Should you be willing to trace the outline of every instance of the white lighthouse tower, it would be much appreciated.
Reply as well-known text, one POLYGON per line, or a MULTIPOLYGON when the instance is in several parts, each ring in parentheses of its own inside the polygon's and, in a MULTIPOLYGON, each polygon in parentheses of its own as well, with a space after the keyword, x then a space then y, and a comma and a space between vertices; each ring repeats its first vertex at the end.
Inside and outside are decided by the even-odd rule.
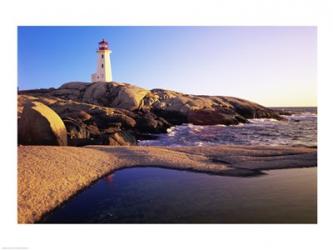
POLYGON ((108 42, 103 39, 100 43, 99 41, 99 47, 97 51, 97 68, 96 73, 92 74, 92 82, 111 82, 112 80, 112 74, 110 57, 111 51, 108 46, 108 42))

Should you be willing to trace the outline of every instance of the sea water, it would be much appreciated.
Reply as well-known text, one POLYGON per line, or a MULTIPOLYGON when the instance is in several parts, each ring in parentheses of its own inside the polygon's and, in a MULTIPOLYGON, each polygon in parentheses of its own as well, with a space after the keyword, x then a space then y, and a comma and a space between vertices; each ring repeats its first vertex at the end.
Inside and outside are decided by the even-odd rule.
POLYGON ((304 146, 317 147, 317 108, 309 108, 283 108, 284 110, 293 113, 289 116, 282 116, 284 120, 266 119, 250 119, 248 123, 228 126, 222 125, 201 126, 199 125, 187 124, 171 127, 166 134, 160 134, 156 140, 150 140, 140 141, 138 145, 151 146, 199 146, 227 144, 240 145, 277 145, 304 146))

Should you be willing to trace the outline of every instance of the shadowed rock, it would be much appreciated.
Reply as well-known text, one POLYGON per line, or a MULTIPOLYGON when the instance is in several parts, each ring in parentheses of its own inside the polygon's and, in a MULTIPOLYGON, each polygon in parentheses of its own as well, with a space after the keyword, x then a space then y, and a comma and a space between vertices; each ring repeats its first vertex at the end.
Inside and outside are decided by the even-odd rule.
MULTIPOLYGON (((131 117, 136 117, 136 115, 127 110, 113 109, 69 100, 65 100, 57 98, 35 97, 23 95, 20 95, 18 99, 18 118, 19 124, 21 123, 23 108, 27 103, 39 101, 38 102, 46 104, 57 113, 63 121, 66 129, 68 141, 68 145, 74 146, 93 145, 125 145, 136 144, 136 137, 128 130, 135 129, 136 121, 131 117), (120 137, 124 137, 121 140, 120 137)), ((25 144, 30 145, 35 145, 28 142, 26 140, 25 144)), ((19 132, 21 134, 22 127, 20 125, 19 132)), ((50 145, 41 143, 38 145, 50 145)))
POLYGON ((56 112, 64 122, 67 130, 68 144, 72 146, 95 145, 123 145, 136 144, 136 139, 140 139, 150 137, 149 133, 163 133, 172 125, 163 118, 158 116, 151 112, 143 110, 134 112, 124 109, 112 108, 80 102, 52 97, 46 97, 18 95, 18 121, 21 117, 23 108, 26 102, 37 101, 42 103, 48 106, 56 112), (124 138, 119 141, 119 136, 124 138), (113 134, 118 133, 117 136, 113 134))

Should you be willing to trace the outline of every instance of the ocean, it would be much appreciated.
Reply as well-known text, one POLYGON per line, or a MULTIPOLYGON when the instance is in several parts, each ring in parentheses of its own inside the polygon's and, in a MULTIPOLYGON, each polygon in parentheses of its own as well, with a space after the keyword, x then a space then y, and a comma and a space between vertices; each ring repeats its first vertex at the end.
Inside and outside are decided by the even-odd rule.
POLYGON ((284 107, 277 109, 291 112, 290 116, 283 115, 284 120, 266 119, 250 119, 248 123, 228 126, 222 125, 214 125, 204 126, 189 124, 185 124, 169 128, 167 134, 159 134, 157 140, 147 140, 139 141, 139 145, 148 146, 210 146, 223 144, 240 145, 270 145, 279 146, 283 145, 290 146, 300 146, 317 147, 317 107, 284 107))

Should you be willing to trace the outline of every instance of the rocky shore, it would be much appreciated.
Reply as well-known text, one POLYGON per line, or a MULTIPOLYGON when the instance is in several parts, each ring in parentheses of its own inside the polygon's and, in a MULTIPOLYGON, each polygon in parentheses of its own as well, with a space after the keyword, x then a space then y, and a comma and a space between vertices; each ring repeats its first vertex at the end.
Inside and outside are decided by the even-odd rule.
POLYGON ((317 166, 317 150, 312 148, 298 147, 244 146, 237 146, 226 145, 210 147, 153 147, 131 146, 114 147, 108 146, 71 147, 55 146, 18 146, 18 223, 33 223, 41 219, 43 215, 61 204, 75 194, 103 176, 118 169, 135 166, 154 166, 201 172, 220 175, 237 176, 245 177, 263 174, 265 170, 287 168, 312 167, 317 166))
POLYGON ((44 214, 50 211, 104 175, 121 168, 137 166, 153 166, 203 172, 213 174, 235 176, 251 176, 263 174, 263 170, 284 168, 313 167, 317 165, 317 151, 313 148, 297 147, 243 146, 185 147, 144 147, 136 146, 138 140, 154 138, 154 134, 167 132, 167 128, 185 123, 191 123, 197 125, 210 125, 219 124, 230 125, 247 122, 252 118, 267 118, 282 119, 279 112, 249 101, 233 97, 215 96, 191 95, 160 89, 147 90, 127 83, 107 82, 92 83, 70 82, 56 88, 19 91, 18 98, 18 223, 33 223, 41 219, 44 214))
POLYGON ((18 100, 19 145, 68 145, 72 146, 95 145, 136 145, 139 139, 152 139, 156 133, 164 133, 172 126, 187 123, 198 125, 207 125, 222 124, 229 125, 248 122, 252 118, 268 118, 281 119, 278 112, 249 101, 233 97, 215 96, 191 95, 180 93, 174 91, 158 89, 148 90, 127 83, 109 82, 90 83, 78 82, 69 82, 57 88, 29 90, 19 91, 18 100), (66 130, 67 139, 63 137, 66 130))

